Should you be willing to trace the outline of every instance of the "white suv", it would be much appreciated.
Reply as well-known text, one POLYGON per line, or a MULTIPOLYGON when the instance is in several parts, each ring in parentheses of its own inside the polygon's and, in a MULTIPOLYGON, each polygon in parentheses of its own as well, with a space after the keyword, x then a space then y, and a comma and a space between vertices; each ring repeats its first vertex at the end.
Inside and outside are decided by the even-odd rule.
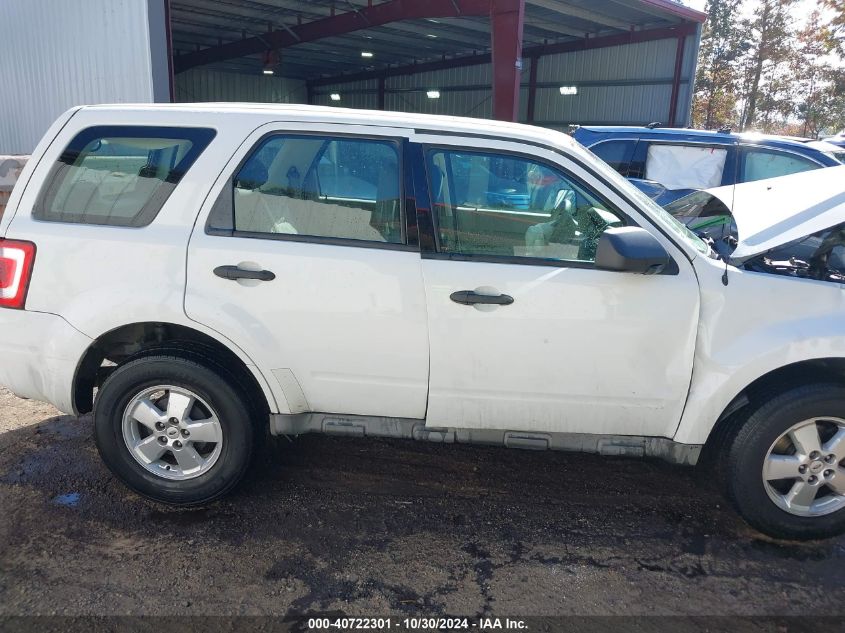
MULTIPOLYGON (((315 432, 660 457, 676 463, 695 464, 702 453, 714 456, 734 504, 753 526, 776 537, 815 538, 842 532, 845 527, 845 318, 841 271, 825 256, 807 268, 771 266, 777 229, 765 228, 722 257, 562 132, 502 122, 317 107, 207 104, 159 106, 97 106, 71 109, 52 126, 23 172, 0 227, 0 383, 22 396, 50 402, 65 413, 94 412, 96 443, 106 463, 129 487, 153 499, 174 504, 203 504, 229 491, 243 475, 264 430, 287 435, 315 432)), ((801 235, 821 253, 840 248, 844 217, 801 235)), ((830 168, 830 183, 845 181, 830 168)))

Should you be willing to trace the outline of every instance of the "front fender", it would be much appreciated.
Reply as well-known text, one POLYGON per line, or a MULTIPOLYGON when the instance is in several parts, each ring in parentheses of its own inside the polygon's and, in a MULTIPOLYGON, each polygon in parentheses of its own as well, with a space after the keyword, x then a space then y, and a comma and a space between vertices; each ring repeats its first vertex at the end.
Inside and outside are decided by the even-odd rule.
POLYGON ((719 280, 724 264, 710 270, 698 270, 702 294, 701 315, 690 390, 682 418, 673 439, 679 443, 700 444, 706 441, 713 427, 732 400, 757 379, 785 366, 805 361, 845 357, 845 302, 842 289, 838 284, 730 269, 728 273, 729 284, 726 288, 719 280))

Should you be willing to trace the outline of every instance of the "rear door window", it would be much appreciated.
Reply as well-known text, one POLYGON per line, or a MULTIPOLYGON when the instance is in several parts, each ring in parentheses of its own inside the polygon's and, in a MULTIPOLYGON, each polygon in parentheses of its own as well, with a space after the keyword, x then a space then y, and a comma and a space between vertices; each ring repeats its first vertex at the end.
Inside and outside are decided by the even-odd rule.
POLYGON ((72 140, 53 168, 33 210, 33 216, 36 220, 130 227, 140 227, 151 223, 181 179, 215 135, 214 129, 134 126, 103 126, 84 129, 72 140))
POLYGON ((219 204, 210 219, 210 229, 227 229, 254 237, 272 237, 282 239, 323 238, 377 243, 404 244, 401 187, 401 163, 398 143, 393 140, 277 134, 263 140, 235 175, 232 189, 222 194, 231 204, 219 204))
POLYGON ((719 186, 722 182, 723 174, 728 153, 726 148, 714 146, 659 143, 651 143, 648 148, 645 167, 645 179, 657 182, 671 190, 688 189, 705 189, 719 186))

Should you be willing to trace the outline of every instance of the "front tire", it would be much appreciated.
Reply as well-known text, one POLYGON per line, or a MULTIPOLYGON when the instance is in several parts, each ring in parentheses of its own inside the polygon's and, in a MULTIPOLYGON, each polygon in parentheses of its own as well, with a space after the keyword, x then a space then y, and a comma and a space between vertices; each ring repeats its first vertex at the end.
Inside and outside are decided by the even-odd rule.
POLYGON ((768 400, 748 413, 727 447, 724 472, 728 495, 742 516, 755 528, 772 537, 801 540, 828 538, 845 532, 845 388, 834 384, 815 384, 787 390, 768 400))
POLYGON ((112 373, 100 388, 94 407, 95 441, 102 458, 111 471, 131 489, 152 500, 177 505, 197 505, 207 503, 225 494, 239 482, 248 468, 253 452, 255 436, 249 408, 233 380, 203 364, 177 356, 154 355, 127 362, 112 373))

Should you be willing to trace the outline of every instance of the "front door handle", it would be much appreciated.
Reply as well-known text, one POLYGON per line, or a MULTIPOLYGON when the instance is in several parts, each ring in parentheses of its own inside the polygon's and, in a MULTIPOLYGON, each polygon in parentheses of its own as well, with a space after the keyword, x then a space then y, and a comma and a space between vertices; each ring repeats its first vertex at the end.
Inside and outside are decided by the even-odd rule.
POLYGON ((484 295, 468 290, 454 292, 450 295, 450 299, 455 302, 464 305, 490 304, 493 305, 511 305, 514 301, 513 297, 505 294, 495 295, 484 295))
POLYGON ((263 281, 271 281, 275 279, 275 274, 268 270, 253 271, 243 269, 237 266, 229 265, 215 267, 213 272, 217 276, 227 280, 248 279, 263 281))

